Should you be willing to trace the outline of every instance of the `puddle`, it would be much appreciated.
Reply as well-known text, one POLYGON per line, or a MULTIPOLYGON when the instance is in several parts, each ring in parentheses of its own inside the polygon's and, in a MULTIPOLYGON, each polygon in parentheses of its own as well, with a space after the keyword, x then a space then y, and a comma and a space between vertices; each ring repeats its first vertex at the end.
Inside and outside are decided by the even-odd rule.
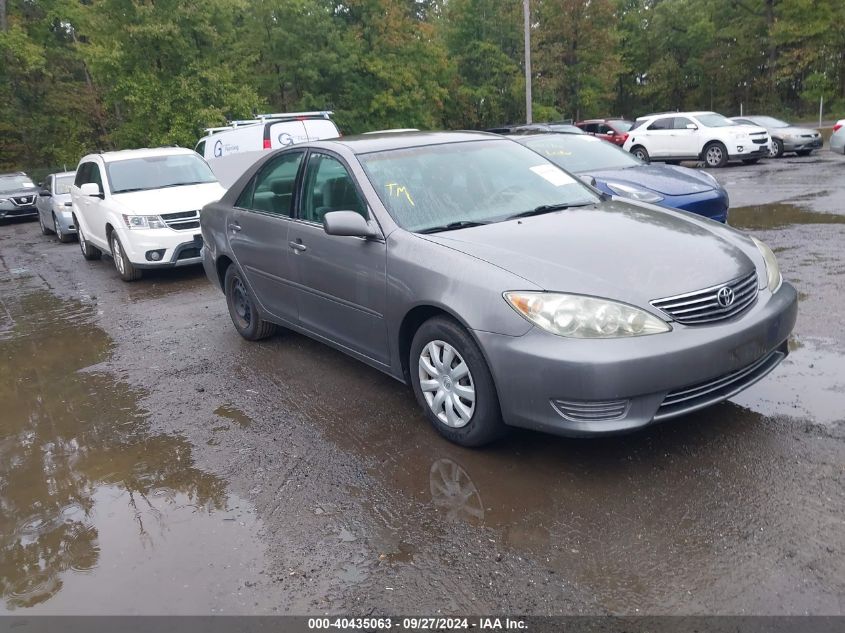
MULTIPOLYGON (((244 413, 242 411, 231 405, 226 404, 218 407, 214 412, 215 415, 232 421, 242 428, 246 428, 252 424, 251 418, 244 413)), ((215 427, 211 431, 224 430, 228 427, 215 427)))
POLYGON ((180 437, 151 434, 139 401, 143 394, 91 366, 107 359, 113 343, 94 323, 94 308, 81 303, 64 302, 43 290, 28 291, 5 286, 2 301, 10 325, 0 333, 0 519, 0 612, 33 613, 201 613, 252 611, 254 602, 239 595, 243 579, 258 579, 263 566, 263 549, 254 536, 258 524, 247 504, 226 493, 226 482, 193 466, 190 443, 180 437))
POLYGON ((779 203, 773 204, 730 208, 728 221, 729 225, 735 228, 754 230, 763 230, 798 224, 845 224, 845 215, 840 215, 811 211, 790 204, 779 203))
MULTIPOLYGON (((310 406, 297 409, 324 437, 371 463, 370 474, 397 496, 391 502, 371 500, 371 516, 384 524, 379 534, 366 537, 379 549, 382 564, 420 568, 439 564, 437 543, 447 543, 464 530, 478 530, 469 538, 477 544, 465 555, 501 555, 506 560, 531 559, 551 576, 583 588, 603 607, 617 613, 725 613, 831 612, 839 608, 839 584, 835 563, 827 566, 819 582, 807 589, 806 565, 816 565, 818 542, 838 552, 845 549, 840 503, 820 503, 819 498, 841 494, 835 474, 813 479, 817 462, 797 457, 794 438, 788 429, 803 429, 803 420, 781 422, 779 427, 765 415, 785 412, 780 404, 766 409, 759 391, 741 406, 731 402, 627 436, 588 440, 574 440, 518 431, 505 442, 480 450, 464 450, 441 439, 429 429, 409 391, 403 386, 327 348, 292 334, 256 351, 253 369, 275 382, 274 406, 294 408, 306 393, 310 406), (795 556, 784 564, 783 540, 794 541, 795 556), (825 489, 808 496, 806 485, 825 489), (793 536, 812 532, 811 540, 793 536)), ((817 418, 838 408, 841 395, 832 390, 829 411, 812 403, 837 384, 831 377, 844 375, 833 356, 796 382, 796 394, 815 379, 817 387, 805 393, 804 406, 817 418)), ((813 444, 825 457, 814 458, 829 464, 842 457, 836 443, 813 444)), ((782 374, 757 383, 772 393, 780 392, 793 378, 782 374)), ((797 340, 792 343, 797 374, 813 341, 797 340)), ((343 570, 343 577, 355 581, 353 568, 343 570)))

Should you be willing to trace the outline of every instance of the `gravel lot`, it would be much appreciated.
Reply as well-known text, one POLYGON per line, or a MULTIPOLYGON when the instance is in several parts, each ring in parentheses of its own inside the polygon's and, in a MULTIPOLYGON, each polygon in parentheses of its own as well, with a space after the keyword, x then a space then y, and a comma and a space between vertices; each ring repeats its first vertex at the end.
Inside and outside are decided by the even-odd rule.
POLYGON ((732 195, 731 224, 752 231, 777 251, 784 276, 799 288, 801 301, 789 358, 766 379, 726 404, 636 434, 600 440, 572 440, 521 432, 492 448, 472 451, 449 445, 427 426, 408 388, 326 347, 290 333, 254 345, 240 339, 232 328, 223 298, 198 269, 154 273, 131 285, 119 281, 109 261, 85 262, 77 246, 40 235, 37 222, 0 224, 0 610, 28 613, 305 613, 713 614, 842 614, 845 609, 845 276, 845 157, 824 151, 807 158, 787 158, 714 171, 732 195))

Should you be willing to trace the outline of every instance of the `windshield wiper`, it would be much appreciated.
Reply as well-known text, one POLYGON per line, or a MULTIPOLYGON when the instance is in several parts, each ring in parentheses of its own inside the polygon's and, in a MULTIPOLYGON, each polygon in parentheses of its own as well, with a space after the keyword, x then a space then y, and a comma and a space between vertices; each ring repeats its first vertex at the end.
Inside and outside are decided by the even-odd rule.
POLYGON ((546 205, 542 205, 538 206, 533 209, 514 214, 506 218, 506 220, 516 219, 526 217, 550 213, 555 211, 564 210, 571 208, 588 206, 594 203, 590 202, 585 202, 581 203, 566 203, 546 205))
POLYGON ((446 224, 446 225, 431 227, 417 231, 417 233, 426 234, 447 231, 484 225, 489 223, 484 222, 465 220, 461 220, 446 224))
POLYGON ((194 181, 192 182, 184 182, 174 183, 163 185, 157 188, 165 188, 183 186, 193 185, 200 184, 206 184, 214 181, 194 181))
POLYGON ((148 190, 145 188, 138 187, 136 188, 127 188, 113 191, 112 194, 117 194, 133 192, 148 190))

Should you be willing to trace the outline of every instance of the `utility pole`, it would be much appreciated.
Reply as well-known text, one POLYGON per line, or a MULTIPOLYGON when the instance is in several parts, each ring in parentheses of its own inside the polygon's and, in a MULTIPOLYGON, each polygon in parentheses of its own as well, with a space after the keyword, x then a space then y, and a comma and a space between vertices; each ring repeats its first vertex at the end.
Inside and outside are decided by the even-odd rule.
POLYGON ((6 0, 0 0, 0 32, 5 32, 7 29, 7 4, 6 0))
POLYGON ((526 110, 526 124, 532 123, 532 85, 530 35, 530 13, 529 0, 523 0, 524 26, 525 69, 525 88, 526 110))

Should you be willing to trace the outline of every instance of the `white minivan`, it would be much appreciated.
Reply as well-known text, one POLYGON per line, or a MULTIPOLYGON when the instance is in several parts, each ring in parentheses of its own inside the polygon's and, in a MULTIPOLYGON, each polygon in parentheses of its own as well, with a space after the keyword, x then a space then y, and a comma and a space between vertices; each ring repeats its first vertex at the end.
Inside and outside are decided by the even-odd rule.
POLYGON ((118 273, 125 282, 140 278, 144 269, 176 267, 201 263, 202 239, 199 220, 202 207, 221 198, 225 193, 206 162, 192 150, 184 148, 158 148, 107 152, 85 156, 79 163, 71 193, 73 219, 82 253, 86 260, 99 259, 102 253, 111 254, 118 273))
POLYGON ((199 140, 194 150, 207 160, 217 159, 234 154, 283 148, 301 142, 334 138, 342 135, 331 118, 331 111, 283 113, 257 115, 254 120, 233 121, 229 126, 206 129, 207 135, 199 140))

